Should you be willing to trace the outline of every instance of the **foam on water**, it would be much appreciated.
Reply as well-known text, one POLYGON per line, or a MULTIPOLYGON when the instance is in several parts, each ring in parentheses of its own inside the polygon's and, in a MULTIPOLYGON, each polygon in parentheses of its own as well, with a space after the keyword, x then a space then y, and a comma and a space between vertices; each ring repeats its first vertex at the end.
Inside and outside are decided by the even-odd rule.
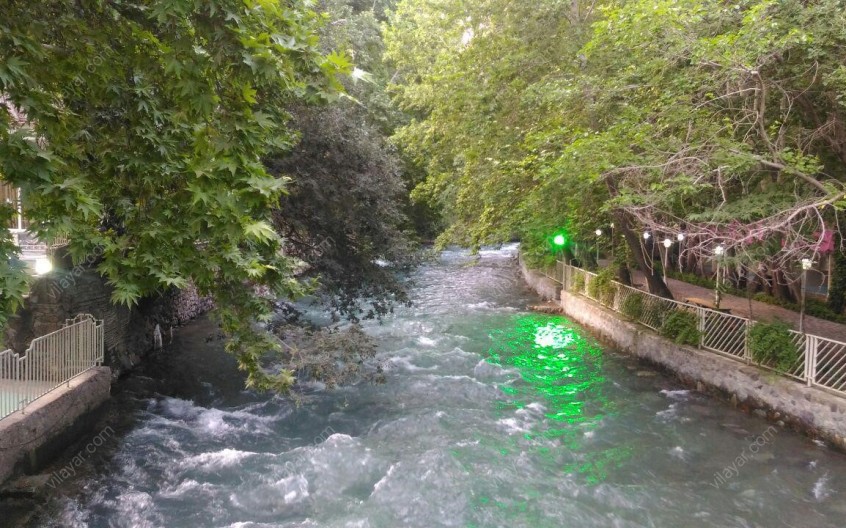
POLYGON ((158 496, 171 499, 179 499, 188 496, 208 496, 214 494, 216 487, 209 483, 201 483, 192 479, 187 479, 174 486, 168 485, 163 486, 158 496))
POLYGON ((825 499, 831 496, 833 490, 829 487, 829 482, 830 478, 828 473, 826 473, 816 481, 812 489, 812 495, 815 500, 820 501, 825 499))
POLYGON ((660 391, 660 393, 672 399, 681 400, 686 400, 689 396, 691 392, 690 390, 667 390, 665 389, 660 391))
POLYGON ((36 526, 106 528, 129 526, 239 528, 432 528, 436 527, 535 528, 550 526, 609 527, 813 526, 817 528, 841 528, 846 488, 846 458, 784 430, 752 456, 749 443, 770 425, 691 391, 662 375, 638 377, 643 365, 601 349, 587 334, 560 317, 527 313, 513 309, 538 302, 519 280, 514 259, 516 245, 485 249, 475 256, 453 248, 414 274, 413 307, 400 307, 384 321, 363 324, 379 345, 376 362, 384 365, 388 383, 323 390, 314 385, 296 406, 278 397, 244 391, 240 381, 227 388, 225 381, 240 378, 235 365, 220 367, 221 344, 200 338, 161 358, 166 364, 147 376, 164 388, 116 393, 114 415, 131 417, 125 429, 91 459, 85 475, 65 483, 36 526), (186 380, 196 381, 196 393, 186 390, 186 380), (725 471, 745 459, 741 468, 725 471))
POLYGON ((220 468, 230 467, 238 464, 246 458, 259 455, 258 453, 248 452, 228 448, 220 451, 205 453, 189 457, 179 463, 182 467, 197 468, 208 471, 222 469, 220 468))
POLYGON ((420 372, 418 371, 428 372, 437 370, 438 366, 425 367, 421 367, 414 364, 411 359, 404 357, 393 357, 389 359, 389 364, 387 368, 403 370, 409 372, 420 372))

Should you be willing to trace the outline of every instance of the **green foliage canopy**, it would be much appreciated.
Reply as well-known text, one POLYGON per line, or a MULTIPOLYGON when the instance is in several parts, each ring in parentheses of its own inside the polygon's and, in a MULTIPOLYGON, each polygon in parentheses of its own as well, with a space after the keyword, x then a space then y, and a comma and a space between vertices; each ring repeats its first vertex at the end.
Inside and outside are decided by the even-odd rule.
MULTIPOLYGON (((842 58, 846 52, 846 7, 842 0, 792 1, 752 0, 729 4, 708 0, 565 2, 546 0, 529 4, 498 1, 402 0, 386 28, 388 54, 398 67, 395 100, 415 117, 396 139, 428 167, 428 179, 415 190, 416 196, 441 203, 451 226, 443 240, 480 244, 520 236, 529 255, 550 254, 545 237, 563 227, 577 240, 591 240, 593 230, 621 217, 629 227, 674 235, 683 230, 688 236, 685 250, 708 257, 719 240, 735 261, 794 271, 799 258, 817 256, 824 232, 839 229, 835 212, 844 206, 846 174, 846 80, 842 58)), ((644 251, 629 240, 631 252, 644 251)))
MULTIPOLYGON (((255 387, 287 389, 291 382, 290 372, 270 377, 259 366, 259 356, 278 345, 268 334, 253 332, 254 322, 268 316, 271 297, 296 295, 303 288, 291 277, 291 262, 280 252, 280 239, 272 227, 270 212, 285 189, 286 181, 267 173, 261 159, 270 153, 290 149, 297 139, 286 109, 294 103, 314 103, 336 98, 341 87, 337 75, 352 70, 344 55, 320 53, 316 31, 321 21, 308 0, 169 0, 70 2, 53 0, 42 2, 6 1, 0 29, 0 169, 3 179, 22 189, 27 211, 40 238, 69 237, 71 254, 80 261, 97 249, 103 254, 98 268, 114 288, 113 301, 130 305, 162 288, 194 282, 201 292, 214 294, 223 328, 231 337, 229 344, 255 387)), ((3 270, 4 315, 20 291, 14 282, 19 275, 3 270)), ((5 237, 0 244, 6 262, 11 250, 5 237)))

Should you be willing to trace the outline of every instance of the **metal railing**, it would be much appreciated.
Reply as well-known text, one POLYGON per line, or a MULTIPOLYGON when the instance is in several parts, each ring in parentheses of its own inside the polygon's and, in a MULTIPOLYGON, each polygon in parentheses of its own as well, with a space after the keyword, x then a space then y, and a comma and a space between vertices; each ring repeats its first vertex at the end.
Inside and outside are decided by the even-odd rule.
POLYGON ((562 285, 562 278, 564 271, 564 263, 560 261, 556 261, 555 266, 541 269, 541 273, 548 278, 562 285))
POLYGON ((20 355, 10 350, 0 352, 0 419, 18 411, 24 412, 27 405, 56 388, 69 383, 75 377, 97 366, 101 365, 104 359, 104 343, 103 322, 87 314, 82 314, 67 320, 61 329, 34 339, 24 354, 20 355))
POLYGON ((691 313, 695 316, 698 333, 698 347, 750 364, 758 366, 823 389, 841 396, 846 396, 846 343, 823 337, 789 330, 798 355, 788 364, 776 365, 770 362, 755 361, 749 349, 749 333, 756 321, 684 302, 668 299, 613 281, 608 281, 602 289, 590 285, 597 280, 598 274, 559 262, 562 272, 560 281, 564 290, 585 296, 660 333, 671 314, 679 312, 691 313))

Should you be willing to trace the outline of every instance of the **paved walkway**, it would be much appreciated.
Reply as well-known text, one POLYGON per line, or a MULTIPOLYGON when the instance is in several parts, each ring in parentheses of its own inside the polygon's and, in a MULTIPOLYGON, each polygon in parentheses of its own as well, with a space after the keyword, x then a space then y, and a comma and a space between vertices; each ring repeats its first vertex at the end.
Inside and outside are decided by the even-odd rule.
POLYGON ((52 384, 45 382, 33 382, 27 383, 6 379, 0 379, 0 419, 16 411, 20 402, 27 400, 33 400, 34 396, 45 393, 52 388, 52 384))
MULTIPOLYGON (((779 320, 790 324, 794 329, 798 329, 799 313, 782 307, 752 300, 752 317, 749 312, 749 303, 746 298, 723 294, 720 306, 731 310, 731 314, 760 321, 774 321, 779 320)), ((806 333, 846 342, 846 325, 806 315, 804 325, 806 333)), ((713 302, 714 296, 714 290, 668 278, 667 283, 675 299, 681 301, 687 298, 694 297, 707 299, 713 302)), ((645 278, 641 271, 633 271, 633 282, 643 290, 647 289, 645 278)))

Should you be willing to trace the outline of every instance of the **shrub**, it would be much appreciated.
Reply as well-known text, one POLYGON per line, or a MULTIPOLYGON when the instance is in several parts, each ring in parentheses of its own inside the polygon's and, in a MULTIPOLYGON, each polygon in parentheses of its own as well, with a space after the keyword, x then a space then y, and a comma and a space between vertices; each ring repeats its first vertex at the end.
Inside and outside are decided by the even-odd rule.
POLYGON ((792 370, 800 359, 800 352, 793 341, 789 326, 781 321, 771 323, 757 323, 752 326, 749 332, 748 345, 752 357, 757 363, 769 366, 781 372, 792 370))
POLYGON ((833 310, 828 304, 815 299, 808 299, 806 302, 806 314, 831 321, 841 323, 846 323, 846 316, 833 310))
POLYGON ((674 279, 691 284, 711 289, 715 289, 715 281, 708 277, 703 277, 693 273, 683 273, 668 269, 667 272, 667 276, 674 279))
POLYGON ((683 311, 673 311, 665 320, 661 327, 660 334, 665 337, 673 339, 675 343, 693 346, 699 345, 700 335, 698 327, 698 320, 695 313, 683 311))
POLYGON ((585 275, 582 273, 577 273, 573 280, 573 291, 580 293, 584 291, 585 283, 585 275))
POLYGON ((833 313, 842 315, 843 311, 846 306, 846 253, 838 250, 834 255, 834 260, 832 268, 833 274, 831 280, 831 287, 829 293, 829 298, 827 306, 833 313))
POLYGON ((644 311, 644 296, 636 293, 632 293, 624 300, 620 308, 622 313, 633 320, 640 320, 644 311))
POLYGON ((605 268, 600 271, 593 279, 588 286, 588 292, 589 296, 600 301, 600 303, 608 305, 612 303, 616 292, 616 288, 613 282, 614 277, 612 268, 605 268))
MULTIPOLYGON (((806 299, 805 313, 808 315, 835 322, 846 323, 846 317, 842 314, 837 313, 826 304, 815 299, 806 299)), ((802 309, 799 304, 788 301, 789 300, 780 299, 766 293, 760 292, 753 296, 754 300, 778 306, 798 312, 802 309)))

